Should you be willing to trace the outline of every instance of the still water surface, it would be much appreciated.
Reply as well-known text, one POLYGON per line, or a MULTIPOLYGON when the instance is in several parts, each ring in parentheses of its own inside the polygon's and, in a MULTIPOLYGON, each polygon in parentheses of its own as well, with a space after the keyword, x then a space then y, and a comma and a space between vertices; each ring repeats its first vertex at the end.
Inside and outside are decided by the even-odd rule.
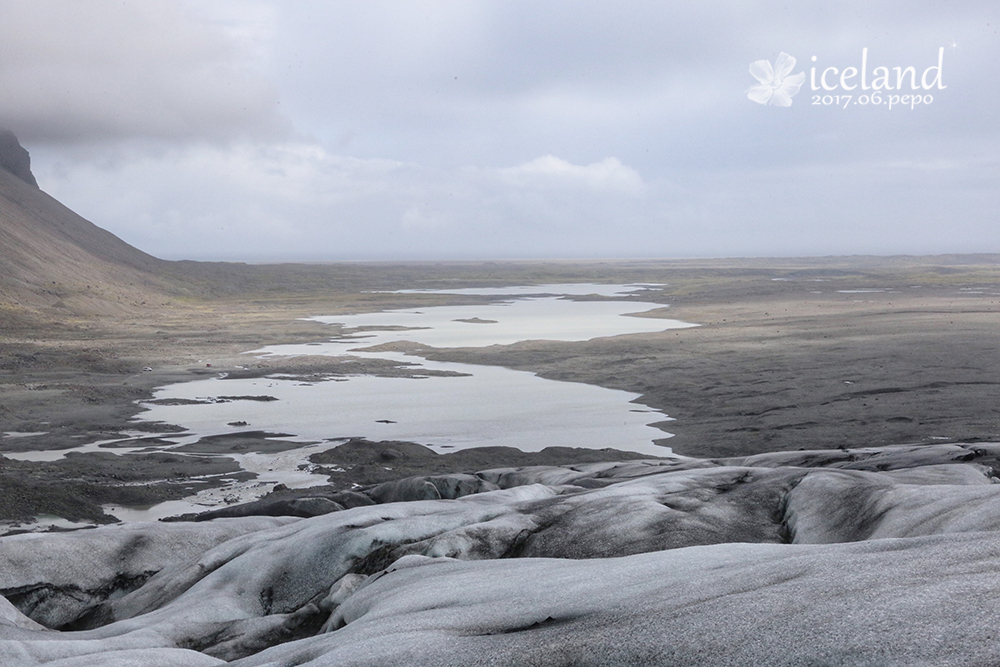
MULTIPOLYGON (((600 337, 692 327, 688 322, 633 314, 664 308, 662 304, 635 299, 659 286, 572 284, 443 290, 420 292, 496 296, 500 299, 484 305, 447 306, 311 318, 331 325, 331 340, 302 345, 274 345, 247 353, 258 356, 337 355, 378 358, 451 374, 447 376, 393 377, 357 375, 307 382, 291 378, 228 379, 221 377, 166 386, 156 391, 153 399, 217 400, 219 396, 268 396, 278 400, 261 401, 241 400, 180 405, 146 404, 137 421, 174 423, 187 429, 183 434, 164 436, 167 449, 198 441, 201 437, 244 431, 280 433, 302 446, 284 452, 229 455, 257 479, 144 509, 107 508, 125 521, 148 520, 231 502, 251 500, 267 492, 274 482, 300 488, 327 482, 325 476, 313 474, 307 456, 338 445, 350 437, 417 442, 442 453, 470 447, 503 445, 534 452, 549 446, 624 449, 656 456, 670 455, 670 448, 654 443, 671 435, 652 424, 669 422, 669 416, 635 402, 639 395, 590 385, 544 379, 532 373, 491 366, 429 361, 396 352, 365 350, 378 345, 406 341, 439 348, 505 345, 527 340, 582 341, 600 337), (566 296, 608 296, 616 300, 574 300, 566 296), (232 427, 232 422, 247 422, 245 427, 232 427)), ((57 458, 67 452, 26 452, 22 458, 57 458)), ((74 451, 97 451, 101 442, 74 451)), ((109 450, 124 454, 140 447, 109 450)))
POLYGON ((508 446, 534 452, 549 446, 625 449, 660 456, 670 451, 652 442, 670 435, 649 424, 670 418, 634 402, 640 395, 588 385, 543 379, 532 373, 491 366, 427 361, 411 355, 367 349, 380 345, 407 341, 439 348, 505 345, 526 340, 582 341, 604 336, 657 331, 694 326, 677 320, 629 315, 662 308, 661 304, 637 301, 575 301, 553 295, 603 293, 610 296, 649 289, 645 286, 546 285, 489 291, 494 294, 511 296, 497 303, 468 306, 448 306, 312 318, 336 327, 339 335, 324 343, 270 346, 251 352, 261 356, 344 355, 378 358, 454 375, 403 378, 358 375, 311 383, 277 377, 253 380, 217 378, 174 385, 157 390, 155 399, 213 400, 220 396, 268 396, 279 400, 215 402, 192 405, 148 405, 142 419, 182 425, 195 437, 232 432, 231 422, 248 422, 246 429, 285 433, 311 440, 363 437, 373 440, 405 440, 419 443, 441 452, 479 446, 508 446))

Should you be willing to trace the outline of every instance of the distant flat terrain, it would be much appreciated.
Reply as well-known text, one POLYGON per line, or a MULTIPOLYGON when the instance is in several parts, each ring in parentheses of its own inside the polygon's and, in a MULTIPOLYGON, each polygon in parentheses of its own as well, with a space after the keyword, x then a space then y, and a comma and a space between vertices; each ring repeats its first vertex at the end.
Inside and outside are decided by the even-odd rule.
MULTIPOLYGON (((241 353, 268 344, 319 341, 330 336, 329 327, 297 318, 398 308, 482 302, 487 296, 387 293, 382 290, 578 282, 667 283, 662 300, 669 316, 702 325, 695 328, 614 337, 576 343, 536 341, 481 349, 415 350, 433 359, 492 364, 533 371, 549 378, 582 382, 643 394, 641 401, 671 416, 669 447, 690 456, 738 456, 768 451, 1000 439, 1000 268, 990 257, 858 258, 592 263, 571 262, 445 263, 232 266, 226 269, 248 278, 228 283, 221 272, 213 292, 121 313, 60 318, 45 310, 38 321, 0 329, 0 432, 42 435, 0 438, 0 452, 64 448, 119 435, 155 386, 227 372, 260 375, 279 372, 306 375, 330 370, 331 359, 318 357, 255 360, 241 353)), ((8 494, 0 517, 52 511, 67 471, 39 471, 25 489, 20 471, 18 494, 8 494)), ((124 481, 155 479, 155 471, 195 473, 174 460, 164 465, 146 458, 124 473, 124 481)), ((182 495, 183 485, 172 490, 169 485, 130 488, 121 500, 139 504, 182 495)), ((109 480, 84 476, 78 483, 106 489, 109 480)), ((92 507, 109 501, 101 490, 92 507)))

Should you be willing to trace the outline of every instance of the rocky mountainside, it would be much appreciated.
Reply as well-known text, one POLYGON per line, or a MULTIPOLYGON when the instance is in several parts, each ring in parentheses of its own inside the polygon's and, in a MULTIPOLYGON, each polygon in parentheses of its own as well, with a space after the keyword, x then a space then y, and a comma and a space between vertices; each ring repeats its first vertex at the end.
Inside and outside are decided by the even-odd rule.
POLYGON ((331 268, 320 265, 279 265, 257 266, 236 262, 167 261, 149 255, 89 221, 40 190, 30 168, 30 157, 11 132, 0 130, 0 324, 5 328, 61 321, 74 316, 135 316, 157 309, 178 297, 198 299, 237 294, 283 291, 292 293, 321 292, 368 279, 366 270, 345 265, 331 268))
POLYGON ((78 215, 39 189, 31 170, 28 153, 10 132, 0 132, 0 309, 10 312, 60 314, 91 314, 124 312, 134 307, 151 301, 177 287, 165 274, 169 263, 144 253, 78 215))
POLYGON ((14 134, 8 130, 0 130, 0 169, 6 170, 25 182, 37 188, 38 184, 30 168, 30 157, 26 149, 22 147, 14 134))

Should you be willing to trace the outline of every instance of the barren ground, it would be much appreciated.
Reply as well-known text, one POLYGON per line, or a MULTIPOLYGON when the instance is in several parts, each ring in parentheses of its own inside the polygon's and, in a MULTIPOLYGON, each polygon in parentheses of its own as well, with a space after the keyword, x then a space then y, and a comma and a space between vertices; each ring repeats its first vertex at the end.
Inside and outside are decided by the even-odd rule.
MULTIPOLYGON (((268 344, 323 340, 330 335, 329 327, 295 319, 312 315, 482 301, 483 297, 374 293, 368 290, 570 282, 668 282, 660 301, 670 305, 669 316, 702 325, 696 328, 567 343, 535 341, 504 347, 432 351, 430 358, 529 369, 549 378, 583 382, 641 393, 643 402, 677 419, 665 427, 677 436, 667 443, 677 452, 694 456, 730 456, 777 450, 1000 439, 1000 268, 994 264, 865 259, 758 261, 420 265, 357 265, 339 290, 306 289, 278 272, 272 289, 136 312, 134 317, 76 319, 49 312, 32 324, 0 328, 0 432, 46 433, 27 437, 0 437, 0 452, 66 448, 111 437, 130 428, 140 400, 158 386, 247 366, 245 373, 293 372, 307 374, 333 370, 323 357, 259 361, 241 353, 268 344)), ((195 465, 154 453, 129 455, 109 466, 98 453, 53 464, 25 464, 0 458, 0 520, 24 520, 41 513, 100 520, 102 502, 142 505, 186 495, 195 465)), ((428 472, 468 466, 436 460, 426 462, 428 472)), ((214 464, 219 484, 232 477, 224 459, 214 464)), ((517 452, 507 452, 502 464, 517 460, 517 452)), ((412 475, 424 465, 415 456, 412 475)), ((369 483, 359 468, 357 483, 369 483)))

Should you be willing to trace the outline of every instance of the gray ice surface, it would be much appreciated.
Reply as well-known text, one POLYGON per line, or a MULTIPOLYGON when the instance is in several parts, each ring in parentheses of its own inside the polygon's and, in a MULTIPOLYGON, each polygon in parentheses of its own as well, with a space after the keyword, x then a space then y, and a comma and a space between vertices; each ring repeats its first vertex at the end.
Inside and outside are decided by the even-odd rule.
POLYGON ((1000 615, 1000 492, 985 461, 995 454, 995 445, 958 443, 915 448, 849 449, 846 457, 804 451, 746 460, 677 459, 481 471, 474 475, 415 478, 384 491, 383 502, 306 518, 252 517, 172 524, 152 523, 0 538, 0 664, 7 666, 158 665, 193 667, 231 661, 243 667, 385 665, 1000 665, 996 620, 1000 615), (419 501, 430 485, 455 497, 419 501), (846 460, 867 470, 838 467, 846 460))

